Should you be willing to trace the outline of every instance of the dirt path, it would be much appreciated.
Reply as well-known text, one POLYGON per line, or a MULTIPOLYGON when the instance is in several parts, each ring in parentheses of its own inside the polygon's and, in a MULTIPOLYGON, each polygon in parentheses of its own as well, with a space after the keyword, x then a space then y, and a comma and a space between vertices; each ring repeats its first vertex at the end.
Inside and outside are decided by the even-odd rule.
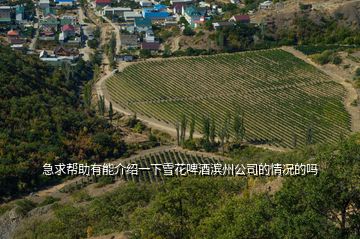
POLYGON ((345 88, 347 93, 345 97, 344 102, 345 106, 351 117, 351 128, 353 132, 360 132, 360 107, 352 106, 351 103, 355 100, 359 99, 357 91, 350 82, 348 81, 352 79, 348 79, 337 70, 333 68, 328 67, 319 65, 310 60, 306 55, 301 52, 296 50, 292 47, 282 47, 282 49, 288 52, 310 64, 314 66, 328 75, 332 77, 333 80, 340 84, 345 88))

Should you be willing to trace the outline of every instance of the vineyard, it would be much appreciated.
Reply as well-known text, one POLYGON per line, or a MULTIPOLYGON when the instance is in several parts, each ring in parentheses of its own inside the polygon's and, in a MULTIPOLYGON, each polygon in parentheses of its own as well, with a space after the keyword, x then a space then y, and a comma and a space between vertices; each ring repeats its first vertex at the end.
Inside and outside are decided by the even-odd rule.
POLYGON ((340 136, 348 134, 350 130, 350 118, 343 104, 345 90, 338 84, 332 81, 330 77, 286 51, 276 49, 272 50, 217 55, 141 62, 129 66, 106 81, 106 86, 112 101, 124 109, 166 124, 173 125, 177 122, 182 114, 189 116, 193 113, 196 117, 196 130, 201 133, 201 121, 204 116, 214 117, 218 130, 225 120, 228 112, 233 113, 238 106, 244 114, 246 133, 245 139, 252 143, 266 143, 286 147, 293 147, 296 140, 298 146, 305 144, 308 130, 311 129, 314 142, 333 142, 338 140, 340 136))
MULTIPOLYGON (((154 183, 161 183, 168 177, 172 177, 169 172, 171 171, 173 176, 181 176, 181 172, 177 169, 181 168, 188 172, 188 174, 182 176, 195 175, 200 175, 201 169, 201 165, 211 165, 220 163, 225 159, 218 156, 211 157, 207 157, 199 153, 189 153, 184 151, 172 150, 168 150, 159 152, 146 154, 147 155, 123 160, 121 163, 125 170, 119 172, 116 176, 111 176, 113 182, 117 180, 121 180, 137 182, 154 183), (188 168, 190 164, 195 164, 199 166, 198 168, 188 168), (137 173, 134 173, 136 168, 137 173)), ((99 177, 92 176, 90 177, 82 177, 78 180, 61 188, 60 192, 66 193, 73 192, 94 183, 99 182, 99 177)), ((118 165, 116 162, 114 165, 118 165)))

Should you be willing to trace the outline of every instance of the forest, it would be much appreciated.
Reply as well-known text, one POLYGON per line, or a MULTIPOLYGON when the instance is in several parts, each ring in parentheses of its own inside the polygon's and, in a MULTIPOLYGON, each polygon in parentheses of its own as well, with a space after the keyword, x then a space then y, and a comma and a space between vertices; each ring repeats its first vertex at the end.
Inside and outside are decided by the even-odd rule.
POLYGON ((59 179, 42 176, 42 167, 44 163, 71 162, 100 162, 107 159, 120 157, 126 150, 126 146, 120 137, 119 133, 104 119, 97 117, 92 109, 84 105, 81 95, 81 87, 93 77, 93 64, 81 61, 75 66, 67 64, 57 67, 52 67, 38 60, 36 56, 23 56, 19 53, 15 53, 9 48, 0 46, 0 161, 0 201, 8 199, 22 193, 28 193, 59 179))

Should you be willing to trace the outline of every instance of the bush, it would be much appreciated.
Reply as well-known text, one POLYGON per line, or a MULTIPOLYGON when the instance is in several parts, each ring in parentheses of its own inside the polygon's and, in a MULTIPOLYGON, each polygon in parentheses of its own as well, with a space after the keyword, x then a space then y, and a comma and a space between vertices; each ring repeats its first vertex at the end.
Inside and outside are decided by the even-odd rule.
POLYGON ((51 196, 48 196, 38 205, 39 207, 48 205, 53 204, 53 203, 58 201, 60 200, 59 198, 55 198, 51 196))
POLYGON ((24 216, 28 214, 27 213, 36 207, 36 203, 33 202, 27 199, 23 199, 16 202, 17 207, 16 208, 16 213, 20 214, 24 216))
POLYGON ((188 36, 192 36, 196 33, 188 26, 187 25, 183 31, 183 35, 188 36))

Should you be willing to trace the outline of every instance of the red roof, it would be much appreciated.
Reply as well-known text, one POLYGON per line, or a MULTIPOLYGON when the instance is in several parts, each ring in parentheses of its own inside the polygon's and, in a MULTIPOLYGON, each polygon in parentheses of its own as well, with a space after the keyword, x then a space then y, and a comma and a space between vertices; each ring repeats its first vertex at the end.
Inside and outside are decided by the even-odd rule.
POLYGON ((250 21, 250 17, 247 15, 236 15, 232 16, 234 17, 236 21, 250 21))
POLYGON ((7 35, 10 36, 18 36, 19 35, 17 31, 13 30, 11 30, 7 32, 7 35))
POLYGON ((75 30, 74 26, 67 24, 66 24, 62 27, 62 31, 75 31, 75 30))
POLYGON ((96 0, 95 3, 98 4, 111 4, 111 0, 96 0))

